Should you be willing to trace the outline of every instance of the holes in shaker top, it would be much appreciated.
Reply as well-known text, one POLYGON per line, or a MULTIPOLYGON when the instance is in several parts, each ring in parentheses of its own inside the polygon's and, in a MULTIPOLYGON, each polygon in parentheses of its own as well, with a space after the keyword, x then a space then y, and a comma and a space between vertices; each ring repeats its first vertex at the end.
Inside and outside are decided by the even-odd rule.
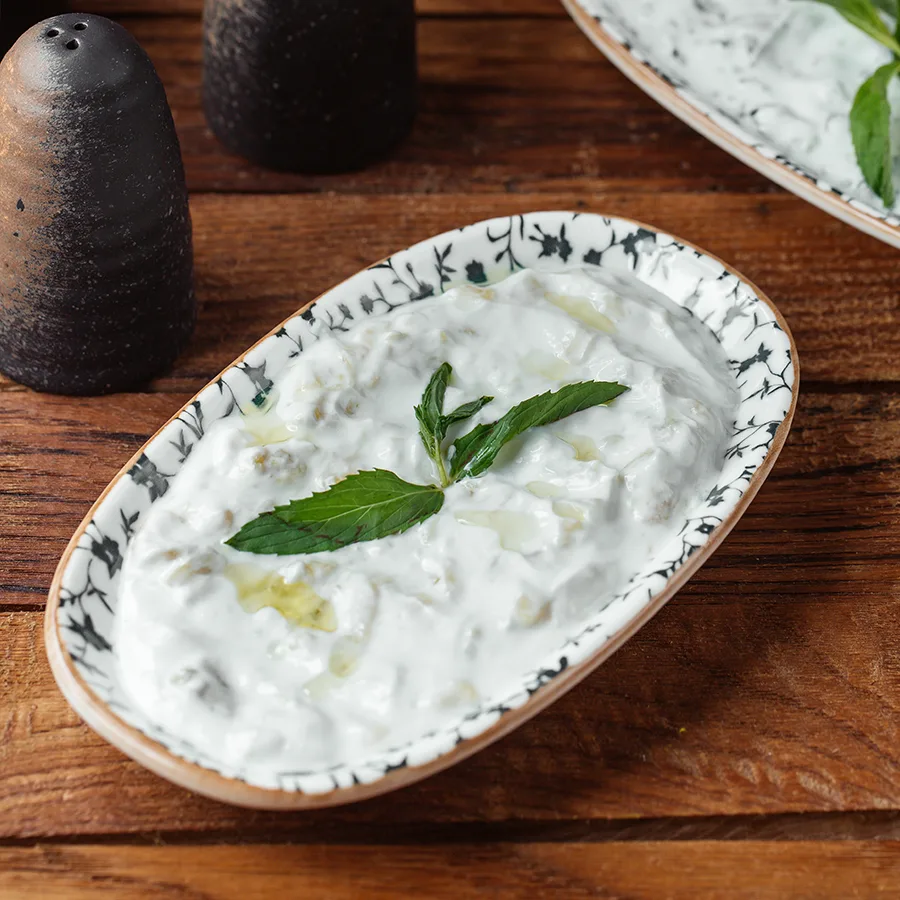
MULTIPOLYGON (((54 26, 48 29, 45 33, 45 37, 50 38, 54 38, 63 33, 63 28, 54 26)), ((78 22, 71 26, 74 31, 85 31, 88 27, 88 23, 84 22, 78 22)), ((78 49, 80 43, 77 39, 73 38, 64 45, 69 49, 72 50, 78 49)))

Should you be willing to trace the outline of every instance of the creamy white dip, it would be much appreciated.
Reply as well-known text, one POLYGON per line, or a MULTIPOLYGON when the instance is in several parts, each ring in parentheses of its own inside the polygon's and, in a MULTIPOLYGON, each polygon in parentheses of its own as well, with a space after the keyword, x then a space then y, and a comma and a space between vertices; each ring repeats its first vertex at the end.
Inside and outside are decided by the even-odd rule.
POLYGON ((145 716, 227 765, 269 764, 292 770, 356 761, 457 720, 480 701, 503 696, 624 586, 707 492, 720 468, 738 397, 721 345, 691 314, 635 282, 625 291, 608 287, 599 271, 544 275, 525 270, 488 289, 464 287, 368 320, 313 345, 290 364, 267 410, 217 421, 191 454, 166 495, 143 515, 122 569, 115 642, 122 685, 145 716), (445 360, 454 368, 445 408, 487 394, 497 398, 463 429, 497 418, 521 400, 578 380, 620 381, 631 389, 608 406, 594 408, 530 432, 508 445, 488 474, 449 487, 441 513, 401 535, 307 556, 258 556, 222 544, 243 524, 275 506, 325 489, 349 473, 379 467, 419 484, 435 481, 434 468, 419 440, 413 409, 433 371, 445 360))
MULTIPOLYGON (((578 0, 587 10, 616 27, 647 60, 677 83, 686 86, 708 104, 725 112, 752 134, 756 134, 788 160, 827 184, 881 210, 884 206, 864 182, 853 150, 848 115, 859 85, 892 57, 888 50, 845 21, 837 12, 818 3, 782 0, 578 0)), ((900 109, 900 85, 895 78, 888 89, 895 110, 900 109)), ((900 117, 893 117, 893 146, 900 146, 900 117)))

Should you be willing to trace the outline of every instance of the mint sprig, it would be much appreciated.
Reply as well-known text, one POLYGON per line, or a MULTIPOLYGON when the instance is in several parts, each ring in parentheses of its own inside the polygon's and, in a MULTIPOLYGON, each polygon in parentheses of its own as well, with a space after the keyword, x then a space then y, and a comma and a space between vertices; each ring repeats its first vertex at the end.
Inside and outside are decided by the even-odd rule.
POLYGON ((226 543, 236 549, 259 554, 293 555, 333 550, 355 543, 369 541, 402 532, 435 514, 441 509, 444 499, 443 491, 435 485, 417 485, 406 482, 390 471, 378 469, 350 475, 327 490, 273 509, 248 523, 226 543))
POLYGON ((226 544, 236 549, 257 554, 293 555, 330 551, 355 543, 370 541, 401 533, 435 515, 444 505, 444 489, 461 479, 480 476, 493 465, 501 448, 527 430, 559 420, 576 412, 611 402, 629 388, 615 382, 584 382, 564 386, 557 391, 535 396, 517 405, 495 422, 476 425, 471 431, 452 442, 453 454, 448 461, 444 445, 450 427, 473 417, 494 398, 485 396, 462 405, 445 415, 443 408, 446 390, 453 372, 446 362, 434 372, 415 411, 421 439, 430 458, 434 461, 440 484, 411 484, 390 471, 379 469, 349 475, 328 490, 275 508, 244 525, 226 544))
POLYGON ((851 135, 859 164, 866 181, 887 207, 892 207, 895 199, 892 152, 890 133, 891 108, 887 96, 887 88, 890 81, 900 70, 900 59, 879 68, 860 88, 856 95, 850 114, 851 135))
POLYGON ((847 21, 890 50, 894 57, 893 61, 881 67, 861 85, 854 99, 850 114, 851 135, 858 163, 866 182, 888 208, 893 206, 895 199, 890 125, 891 109, 887 94, 890 82, 900 71, 900 0, 814 0, 834 9, 847 21), (895 27, 892 31, 882 17, 879 10, 895 18, 895 27))
POLYGON ((629 388, 614 382, 583 382, 564 386, 556 392, 548 392, 531 398, 515 406, 499 420, 488 425, 479 425, 469 433, 453 442, 455 452, 451 462, 451 477, 454 482, 464 477, 478 477, 492 465, 502 447, 527 430, 555 422, 579 411, 610 402, 629 388))
POLYGON ((447 415, 442 414, 446 389, 452 374, 452 367, 447 363, 443 363, 434 373, 425 390, 420 405, 415 407, 415 413, 419 423, 419 433, 426 451, 437 467, 441 486, 446 487, 452 482, 447 472, 442 451, 442 444, 450 426, 472 417, 495 398, 486 396, 462 405, 447 415))

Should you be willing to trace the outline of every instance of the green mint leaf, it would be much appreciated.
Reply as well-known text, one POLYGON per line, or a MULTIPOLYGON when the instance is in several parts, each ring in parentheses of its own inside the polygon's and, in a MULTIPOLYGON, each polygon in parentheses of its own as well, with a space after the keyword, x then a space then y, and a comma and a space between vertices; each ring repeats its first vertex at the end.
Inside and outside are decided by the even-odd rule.
POLYGON ((429 455, 435 462, 439 462, 441 437, 439 432, 445 394, 452 372, 451 366, 445 362, 433 374, 423 393, 420 405, 415 407, 415 414, 419 423, 419 432, 424 446, 429 455))
POLYGON ((872 0, 876 7, 894 19, 895 24, 894 31, 894 38, 900 40, 900 0, 872 0))
MULTIPOLYGON (((882 44, 900 57, 900 44, 879 14, 872 0, 815 0, 833 8, 849 22, 882 44)), ((891 14, 896 14, 896 6, 892 9, 887 9, 891 14)), ((879 3, 880 7, 885 8, 886 4, 879 3)))
POLYGON ((454 441, 453 445, 454 455, 451 461, 450 473, 451 483, 456 481, 463 477, 462 473, 467 461, 471 460, 476 450, 482 445, 498 423, 493 423, 476 425, 472 430, 454 441))
POLYGON ((419 425, 419 435, 429 457, 440 467, 441 463, 440 443, 433 425, 426 415, 421 406, 416 406, 414 409, 419 425))
POLYGON ((452 374, 452 368, 449 363, 445 362, 435 371, 424 391, 420 405, 416 408, 418 420, 427 426, 432 432, 436 431, 443 413, 444 396, 452 374))
POLYGON ((446 361, 435 371, 426 387, 419 405, 415 407, 415 414, 419 424, 419 434, 427 453, 436 465, 442 487, 446 487, 450 482, 443 455, 442 444, 450 426, 472 417, 488 403, 492 401, 493 397, 483 397, 460 406, 447 415, 443 415, 443 407, 446 389, 452 374, 452 367, 446 361))
POLYGON ((858 162, 867 183, 887 207, 892 207, 895 198, 890 133, 891 110, 887 95, 889 81, 900 71, 900 61, 894 61, 878 69, 860 88, 856 95, 850 114, 851 133, 858 162))
POLYGON ((565 386, 555 392, 549 392, 529 399, 517 405, 495 422, 488 425, 478 425, 470 432, 453 442, 455 453, 451 460, 450 479, 455 482, 465 477, 476 477, 484 473, 493 463, 501 448, 511 440, 528 429, 552 423, 582 410, 608 403, 627 390, 626 386, 613 382, 582 382, 565 386))
POLYGON ((293 555, 335 550, 350 544, 373 540, 400 533, 436 514, 444 503, 443 491, 438 486, 410 484, 387 470, 373 470, 351 475, 328 490, 274 509, 249 522, 225 543, 236 549, 258 554, 293 555))
POLYGON ((471 401, 460 406, 441 418, 441 440, 445 437, 448 429, 452 425, 466 420, 477 414, 483 407, 492 402, 494 398, 490 396, 483 396, 477 400, 471 401))
POLYGON ((897 0, 872 0, 873 5, 890 16, 896 17, 898 12, 897 5, 897 0))

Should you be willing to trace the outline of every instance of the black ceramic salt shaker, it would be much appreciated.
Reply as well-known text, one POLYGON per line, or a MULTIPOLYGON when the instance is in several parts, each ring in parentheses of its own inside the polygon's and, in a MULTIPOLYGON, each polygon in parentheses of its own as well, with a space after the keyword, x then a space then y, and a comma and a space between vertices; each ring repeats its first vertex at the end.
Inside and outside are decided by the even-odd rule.
POLYGON ((310 173, 353 171, 383 156, 409 132, 415 115, 417 74, 414 0, 204 0, 203 107, 212 130, 228 148, 254 162, 273 169, 310 173))
POLYGON ((135 388, 166 369, 187 341, 195 320, 190 213, 179 146, 164 90, 146 54, 127 30, 103 17, 69 14, 49 18, 23 34, 0 64, 0 270, 0 368, 14 379, 40 390, 71 394, 93 394, 135 388))

